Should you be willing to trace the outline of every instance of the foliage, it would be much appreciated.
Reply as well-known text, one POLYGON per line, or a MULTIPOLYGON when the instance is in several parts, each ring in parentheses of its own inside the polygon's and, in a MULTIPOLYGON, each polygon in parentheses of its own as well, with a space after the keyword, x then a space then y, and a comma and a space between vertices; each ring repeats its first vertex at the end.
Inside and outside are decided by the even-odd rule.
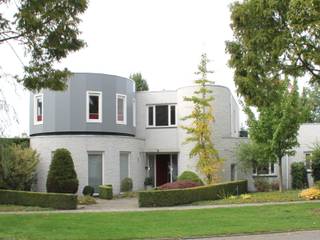
POLYGON ((77 209, 77 196, 73 194, 52 193, 34 192, 25 191, 3 190, 0 189, 0 204, 9 204, 29 206, 35 206, 48 208, 61 209, 77 209))
POLYGON ((66 88, 66 80, 70 73, 67 69, 59 70, 54 68, 55 63, 59 62, 71 52, 75 52, 85 46, 85 42, 77 37, 81 34, 77 27, 80 21, 79 15, 85 11, 88 5, 87 0, 71 1, 73 0, 57 1, 50 0, 44 1, 21 0, 21 1, 2 0, 0 3, 2 6, 13 1, 16 5, 17 9, 11 18, 7 18, 3 15, 0 15, 0 44, 8 43, 13 40, 24 46, 25 53, 30 60, 28 65, 24 66, 24 77, 17 79, 22 82, 27 89, 32 90, 39 90, 43 88, 47 88, 55 90, 62 90, 66 88))
POLYGON ((153 179, 150 177, 146 177, 144 181, 144 185, 147 186, 153 186, 153 179))
POLYGON ((282 86, 282 81, 286 76, 294 78, 304 76, 308 77, 311 82, 316 82, 320 83, 320 57, 319 52, 320 40, 319 36, 320 2, 312 0, 281 0, 283 1, 273 0, 264 1, 256 0, 245 0, 243 1, 237 1, 231 5, 231 26, 235 39, 231 41, 226 42, 226 50, 230 55, 229 65, 234 69, 234 80, 239 94, 244 97, 246 103, 257 106, 264 106, 269 105, 270 101, 278 98, 277 89, 282 86))
POLYGON ((303 198, 307 200, 319 200, 320 198, 320 189, 314 188, 310 188, 303 190, 299 195, 299 197, 303 198))
POLYGON ((270 191, 270 184, 266 178, 260 177, 258 177, 254 179, 254 185, 257 191, 260 192, 266 192, 270 191))
POLYGON ((181 181, 184 180, 188 180, 192 181, 196 183, 199 183, 200 185, 204 185, 203 181, 200 178, 197 174, 191 171, 184 171, 180 176, 179 175, 177 180, 181 181))
POLYGON ((83 196, 79 196, 78 199, 78 204, 83 205, 90 205, 95 204, 97 203, 94 197, 93 197, 89 195, 85 195, 83 196))
POLYGON ((94 187, 87 185, 83 188, 82 194, 83 193, 84 196, 93 196, 94 192, 94 187))
POLYGON ((16 190, 30 190, 33 182, 35 181, 36 175, 36 168, 39 161, 39 156, 36 151, 29 148, 23 148, 22 146, 13 144, 14 145, 8 145, 0 150, 0 188, 16 190))
POLYGON ((296 162, 291 164, 291 168, 292 184, 292 188, 295 189, 303 189, 308 187, 308 181, 307 170, 305 164, 302 162, 296 162))
POLYGON ((247 193, 247 181, 234 181, 232 182, 222 183, 213 185, 201 186, 193 188, 177 189, 164 190, 144 191, 139 193, 139 207, 157 207, 168 206, 181 205, 203 200, 210 200, 219 199, 221 195, 221 191, 229 195, 247 193))
POLYGON ((306 106, 308 113, 307 117, 306 122, 316 123, 320 123, 320 83, 315 83, 310 87, 305 87, 303 90, 302 99, 303 97, 304 105, 306 106))
POLYGON ((212 183, 217 182, 219 170, 223 160, 219 156, 218 151, 214 147, 212 140, 212 128, 214 119, 212 105, 213 98, 212 96, 212 92, 207 85, 214 83, 207 79, 207 74, 212 72, 207 69, 207 64, 209 61, 206 54, 202 54, 200 63, 198 67, 198 72, 195 74, 201 76, 195 82, 198 87, 193 96, 184 98, 184 100, 193 104, 193 109, 190 115, 184 117, 183 120, 191 120, 190 126, 182 126, 182 130, 183 128, 189 136, 185 139, 185 143, 195 143, 189 154, 190 158, 197 157, 197 170, 205 176, 207 183, 211 184, 212 183))
POLYGON ((108 184, 109 185, 100 185, 99 188, 99 198, 103 199, 107 199, 109 200, 113 198, 113 190, 112 185, 108 184))
POLYGON ((55 150, 52 161, 50 165, 46 184, 48 192, 65 193, 76 193, 78 189, 78 185, 79 185, 77 176, 71 154, 67 149, 61 148, 55 150))
POLYGON ((133 186, 133 182, 131 178, 125 177, 127 178, 124 178, 121 182, 121 192, 127 192, 132 191, 133 186))
POLYGON ((315 182, 320 181, 320 144, 315 144, 315 147, 314 145, 313 150, 310 158, 311 162, 312 174, 314 181, 315 182))
POLYGON ((20 138, 16 137, 18 138, 0 138, 0 148, 3 147, 7 147, 13 144, 18 145, 19 145, 23 148, 26 148, 30 146, 30 142, 29 138, 20 138))
POLYGON ((143 78, 141 73, 132 73, 134 74, 130 74, 129 78, 135 81, 136 91, 148 91, 149 89, 149 87, 147 81, 144 79, 143 78))
POLYGON ((198 182, 196 182, 189 180, 179 180, 171 183, 167 183, 160 186, 156 189, 163 190, 172 189, 176 189, 191 188, 201 186, 198 182))
POLYGON ((318 181, 314 183, 314 187, 318 189, 320 189, 320 181, 318 181))

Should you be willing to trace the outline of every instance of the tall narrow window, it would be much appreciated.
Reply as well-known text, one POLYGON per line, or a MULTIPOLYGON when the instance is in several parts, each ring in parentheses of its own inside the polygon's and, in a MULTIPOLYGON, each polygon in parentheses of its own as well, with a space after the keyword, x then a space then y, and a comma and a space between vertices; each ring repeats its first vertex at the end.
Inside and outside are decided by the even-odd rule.
POLYGON ((170 125, 176 125, 176 109, 175 105, 170 105, 170 125))
POLYGON ((119 124, 125 124, 127 123, 126 116, 126 97, 125 95, 117 94, 116 97, 116 123, 119 124))
POLYGON ((153 126, 154 124, 154 118, 153 120, 154 116, 153 118, 154 112, 154 106, 149 106, 148 109, 148 126, 153 126))
POLYGON ((137 100, 133 99, 133 103, 132 107, 133 111, 133 127, 136 127, 136 101, 137 100))
POLYGON ((34 123, 35 125, 39 124, 43 124, 43 94, 38 94, 34 96, 34 123))
POLYGON ((102 122, 102 92, 92 91, 88 91, 87 94, 87 122, 102 122))

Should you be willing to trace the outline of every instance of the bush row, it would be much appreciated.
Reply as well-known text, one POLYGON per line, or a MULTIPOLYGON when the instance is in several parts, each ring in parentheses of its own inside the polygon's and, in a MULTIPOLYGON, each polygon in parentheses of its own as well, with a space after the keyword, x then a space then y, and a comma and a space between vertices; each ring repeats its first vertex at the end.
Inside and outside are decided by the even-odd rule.
POLYGON ((180 189, 168 190, 164 190, 144 191, 139 193, 139 207, 155 207, 170 206, 186 204, 198 201, 209 200, 213 200, 220 199, 228 195, 235 195, 242 194, 247 192, 247 180, 241 181, 236 181, 211 185, 203 186, 192 188, 180 189))
POLYGON ((49 208, 60 209, 77 209, 77 195, 73 194, 50 193, 36 192, 19 191, 9 190, 4 190, 0 189, 0 204, 11 204, 15 205, 34 206, 49 208))

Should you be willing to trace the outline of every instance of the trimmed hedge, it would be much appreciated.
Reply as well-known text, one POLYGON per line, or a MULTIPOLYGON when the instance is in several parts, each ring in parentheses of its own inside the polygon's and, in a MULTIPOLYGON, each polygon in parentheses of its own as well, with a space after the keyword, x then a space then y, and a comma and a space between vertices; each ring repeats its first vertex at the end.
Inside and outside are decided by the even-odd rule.
POLYGON ((77 209, 77 195, 73 194, 50 193, 38 192, 19 191, 9 190, 4 190, 0 189, 0 204, 8 204, 28 206, 35 206, 48 208, 61 209, 69 210, 70 209, 77 209))
POLYGON ((179 176, 178 176, 177 180, 181 181, 184 180, 188 180, 201 184, 199 185, 204 185, 203 181, 200 178, 197 174, 191 171, 185 171, 179 176))
POLYGON ((163 190, 145 191, 139 192, 139 207, 155 207, 170 206, 187 204, 198 201, 209 200, 215 200, 220 199, 227 195, 231 195, 242 194, 247 192, 247 180, 240 181, 236 181, 217 184, 213 185, 201 186, 193 188, 180 189, 168 190, 163 190))
POLYGON ((99 188, 99 198, 104 199, 109 199, 109 200, 113 198, 113 189, 111 184, 107 184, 109 185, 100 185, 99 188))

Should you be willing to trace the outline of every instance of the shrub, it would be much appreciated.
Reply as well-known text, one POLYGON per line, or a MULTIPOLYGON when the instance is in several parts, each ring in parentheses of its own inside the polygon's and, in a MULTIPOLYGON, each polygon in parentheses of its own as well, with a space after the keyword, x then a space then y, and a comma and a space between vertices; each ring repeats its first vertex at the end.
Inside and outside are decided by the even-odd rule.
POLYGON ((201 186, 193 188, 162 190, 145 191, 139 192, 139 207, 153 207, 170 206, 187 204, 198 201, 209 200, 213 200, 220 199, 221 191, 230 195, 237 195, 242 194, 247 192, 247 181, 245 180, 243 181, 236 181, 218 184, 212 185, 201 186))
POLYGON ((265 192, 270 191, 271 187, 270 183, 268 182, 266 178, 258 177, 257 176, 254 180, 254 185, 257 191, 260 192, 265 192))
POLYGON ((121 181, 121 192, 127 192, 132 191, 133 185, 132 179, 127 177, 125 178, 121 181))
POLYGON ((295 189, 301 189, 306 188, 308 187, 308 183, 307 170, 305 164, 302 162, 296 162, 291 164, 292 185, 292 188, 295 189))
POLYGON ((84 187, 82 192, 84 196, 93 196, 94 192, 94 188, 91 186, 88 185, 84 187))
POLYGON ((36 168, 39 161, 39 156, 36 151, 29 148, 23 147, 19 145, 11 144, 13 145, 6 145, 4 148, 1 144, 0 153, 0 188, 6 189, 17 190, 30 190, 32 184, 35 180, 36 172, 36 168))
POLYGON ((78 182, 77 175, 75 171, 73 161, 70 152, 66 149, 61 148, 56 150, 53 157, 52 162, 51 162, 47 179, 47 184, 46 182, 48 192, 65 193, 76 193, 78 189, 78 182))
POLYGON ((204 185, 203 181, 200 178, 197 174, 191 171, 184 171, 180 176, 179 175, 177 180, 188 180, 201 184, 199 185, 204 185))
POLYGON ((312 175, 314 179, 314 182, 320 181, 320 144, 316 144, 314 148, 313 149, 311 156, 311 161, 312 175))
POLYGON ((77 196, 73 194, 50 193, 36 192, 19 191, 9 190, 0 190, 0 204, 11 204, 15 205, 34 206, 49 208, 60 209, 77 209, 77 196))
POLYGON ((278 191, 279 189, 279 181, 275 180, 277 181, 272 181, 270 185, 272 191, 278 191))
POLYGON ((320 199, 320 190, 316 188, 310 188, 303 190, 299 195, 299 197, 303 198, 307 200, 315 200, 320 199))
POLYGON ((78 197, 78 204, 83 205, 90 205, 95 204, 97 203, 95 199, 94 197, 93 199, 93 197, 89 195, 84 195, 86 196, 82 196, 78 197))
POLYGON ((314 183, 314 187, 318 189, 320 189, 320 181, 318 181, 314 183))
POLYGON ((199 183, 188 180, 182 180, 180 181, 173 182, 171 183, 167 183, 162 185, 157 188, 161 190, 172 189, 177 189, 190 188, 194 187, 201 186, 199 183))
POLYGON ((104 199, 112 199, 113 197, 113 190, 112 185, 100 185, 99 188, 99 198, 104 199))
POLYGON ((153 179, 150 177, 146 177, 144 183, 145 186, 151 186, 149 185, 153 186, 153 179))

